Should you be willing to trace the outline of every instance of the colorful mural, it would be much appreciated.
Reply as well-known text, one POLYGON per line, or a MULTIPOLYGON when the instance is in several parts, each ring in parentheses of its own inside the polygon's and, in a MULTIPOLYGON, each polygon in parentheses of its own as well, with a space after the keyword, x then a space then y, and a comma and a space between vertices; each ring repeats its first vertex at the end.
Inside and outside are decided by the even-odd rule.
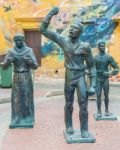
MULTIPOLYGON (((77 18, 81 19, 81 23, 82 21, 85 26, 85 29, 83 34, 80 37, 82 41, 89 42, 92 47, 96 47, 97 42, 99 39, 103 39, 109 42, 109 41, 114 30, 117 26, 117 23, 113 22, 111 19, 112 16, 120 10, 120 8, 117 6, 120 5, 119 1, 115 3, 115 1, 111 0, 113 1, 100 1, 96 3, 96 1, 92 1, 92 5, 82 7, 79 1, 79 6, 78 4, 78 0, 74 8, 74 5, 72 6, 74 11, 74 14, 73 12, 70 14, 70 10, 66 11, 68 12, 60 13, 63 15, 58 15, 54 20, 53 22, 55 23, 56 21, 55 27, 60 29, 63 30, 63 33, 60 33, 67 35, 68 31, 66 25, 70 24, 70 22, 74 21, 75 18, 77 18), (110 11, 113 13, 108 13, 110 11), (68 15, 69 13, 69 16, 66 15, 68 15), (57 26, 58 25, 60 26, 57 26)), ((44 45, 43 47, 43 51, 46 50, 46 56, 48 52, 50 55, 50 51, 49 50, 54 48, 50 41, 49 43, 44 45), (47 50, 48 47, 48 51, 47 50)), ((69 6, 71 5, 69 1, 68 7, 69 6)))
MULTIPOLYGON (((114 38, 120 37, 117 35, 120 34, 119 27, 120 26, 119 21, 115 22, 111 19, 114 15, 120 11, 120 0, 85 0, 50 0, 1 0, 0 3, 0 40, 2 44, 0 46, 0 54, 2 54, 6 52, 9 47, 13 46, 13 42, 12 39, 14 34, 19 31, 22 32, 22 30, 20 26, 16 23, 16 18, 39 18, 44 18, 44 17, 53 6, 58 6, 60 9, 60 13, 52 19, 51 25, 51 29, 55 29, 60 33, 66 36, 67 36, 69 28, 69 25, 77 18, 81 19, 81 22, 83 22, 85 26, 85 32, 80 36, 81 40, 89 42, 93 48, 96 48, 96 44, 98 39, 105 39, 109 44, 113 36, 115 37, 114 38)), ((63 54, 61 49, 53 43, 47 39, 43 37, 42 38, 42 47, 41 51, 42 55, 42 66, 45 65, 44 67, 47 68, 52 66, 45 63, 47 59, 53 57, 51 58, 55 58, 50 61, 50 65, 55 63, 61 65, 58 67, 63 67, 64 63, 63 62, 64 59, 63 54)), ((118 44, 118 39, 116 39, 112 45, 110 43, 109 46, 109 52, 112 53, 115 58, 117 58, 118 63, 120 64, 120 59, 118 59, 118 53, 120 54, 118 50, 120 46, 119 42, 118 44), (117 53, 113 53, 113 49, 116 48, 117 53)), ((56 68, 53 64, 54 68, 56 68)))

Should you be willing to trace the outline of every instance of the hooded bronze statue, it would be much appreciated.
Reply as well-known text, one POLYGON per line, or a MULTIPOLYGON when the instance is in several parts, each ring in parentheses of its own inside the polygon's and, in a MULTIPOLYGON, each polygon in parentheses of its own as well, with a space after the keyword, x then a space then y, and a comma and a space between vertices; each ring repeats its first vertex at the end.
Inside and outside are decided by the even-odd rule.
POLYGON ((11 63, 12 65, 13 63, 13 73, 14 71, 13 78, 12 90, 11 101, 11 109, 12 111, 10 128, 29 127, 33 127, 34 123, 34 107, 33 88, 33 84, 31 74, 31 69, 37 69, 37 62, 33 52, 32 48, 28 47, 24 42, 24 35, 20 33, 16 33, 16 34, 14 37, 14 41, 15 45, 13 48, 9 49, 4 61, 3 68, 3 69, 7 69, 11 63))

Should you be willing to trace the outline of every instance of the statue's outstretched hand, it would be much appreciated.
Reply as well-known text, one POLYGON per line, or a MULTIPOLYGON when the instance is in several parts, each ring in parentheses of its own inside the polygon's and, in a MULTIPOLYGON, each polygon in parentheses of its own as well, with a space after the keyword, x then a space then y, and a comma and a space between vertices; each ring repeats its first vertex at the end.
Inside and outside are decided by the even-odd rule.
POLYGON ((95 93, 95 88, 91 86, 89 90, 89 96, 93 96, 95 93))
POLYGON ((57 7, 53 7, 51 11, 49 12, 53 15, 57 15, 59 11, 59 8, 57 7))

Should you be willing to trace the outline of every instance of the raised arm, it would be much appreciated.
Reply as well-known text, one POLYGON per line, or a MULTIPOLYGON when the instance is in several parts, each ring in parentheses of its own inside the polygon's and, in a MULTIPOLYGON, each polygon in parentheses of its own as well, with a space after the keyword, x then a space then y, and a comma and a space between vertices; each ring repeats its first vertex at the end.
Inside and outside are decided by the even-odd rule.
POLYGON ((53 8, 44 19, 41 24, 40 29, 41 33, 48 38, 55 42, 60 46, 62 47, 64 43, 65 40, 64 37, 63 37, 59 34, 53 31, 50 31, 48 28, 49 25, 52 17, 57 14, 58 14, 59 10, 59 8, 57 7, 53 7, 53 8))

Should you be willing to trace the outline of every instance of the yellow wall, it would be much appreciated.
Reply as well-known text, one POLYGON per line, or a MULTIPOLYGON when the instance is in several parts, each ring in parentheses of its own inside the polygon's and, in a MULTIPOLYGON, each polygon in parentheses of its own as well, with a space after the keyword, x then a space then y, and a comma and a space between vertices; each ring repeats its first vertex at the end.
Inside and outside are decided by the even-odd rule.
POLYGON ((118 22, 118 25, 113 34, 112 38, 110 42, 111 43, 109 47, 109 52, 114 58, 119 65, 120 67, 120 22, 118 22))

